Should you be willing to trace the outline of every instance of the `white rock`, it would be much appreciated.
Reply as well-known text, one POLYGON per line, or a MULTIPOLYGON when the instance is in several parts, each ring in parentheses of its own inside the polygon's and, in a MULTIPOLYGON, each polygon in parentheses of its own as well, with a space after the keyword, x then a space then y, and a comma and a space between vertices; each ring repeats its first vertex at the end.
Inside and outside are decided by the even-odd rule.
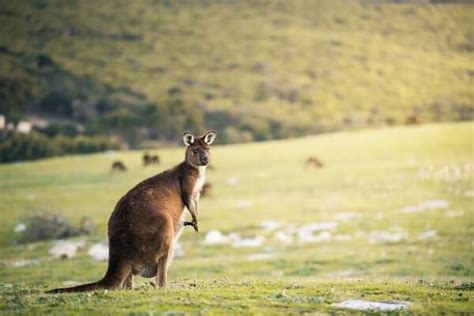
POLYGON ((17 233, 26 231, 26 227, 27 228, 25 224, 23 223, 19 223, 21 224, 16 225, 14 229, 15 232, 17 233))
POLYGON ((395 232, 393 233, 385 231, 380 231, 378 232, 371 232, 369 235, 369 241, 372 243, 382 242, 391 243, 395 243, 400 242, 406 239, 408 235, 404 232, 395 232))
POLYGON ((329 275, 337 277, 339 278, 344 277, 342 278, 350 277, 354 275, 354 272, 351 270, 341 270, 337 271, 332 274, 329 275))
POLYGON ((457 217, 462 216, 464 215, 464 211, 462 210, 449 210, 444 213, 445 218, 446 217, 457 217))
POLYGON ((379 302, 359 300, 345 300, 347 301, 340 302, 332 305, 333 307, 350 309, 367 311, 390 312, 400 310, 407 307, 411 304, 407 302, 379 302))
POLYGON ((259 247, 263 244, 264 240, 265 240, 263 236, 258 236, 254 238, 245 238, 232 242, 232 246, 237 248, 244 247, 259 247))
POLYGON ((283 226, 283 223, 281 222, 276 221, 272 221, 266 220, 268 221, 262 221, 261 224, 262 228, 266 231, 272 231, 279 228, 283 226))
POLYGON ((406 213, 415 213, 420 212, 424 210, 424 208, 423 208, 418 205, 414 206, 406 206, 402 208, 401 207, 401 212, 406 213))
POLYGON ((284 245, 288 245, 292 243, 293 241, 293 236, 290 234, 281 231, 274 233, 274 239, 284 244, 284 245))
POLYGON ((434 230, 429 230, 422 232, 418 235, 418 239, 423 240, 429 239, 435 237, 437 234, 438 233, 434 230))
POLYGON ((352 212, 347 212, 343 213, 338 213, 334 214, 334 220, 343 221, 349 221, 358 219, 361 217, 360 214, 352 212))
POLYGON ((333 236, 336 241, 348 241, 352 240, 352 236, 349 234, 337 234, 333 236))
POLYGON ((420 207, 427 209, 448 208, 447 207, 449 206, 449 202, 445 200, 429 200, 420 204, 420 207))
POLYGON ((174 248, 173 257, 180 257, 184 256, 184 251, 181 243, 177 242, 174 244, 174 248))
POLYGON ((227 178, 227 184, 230 185, 236 185, 238 183, 238 179, 234 176, 230 176, 232 177, 227 178))
POLYGON ((86 245, 86 241, 84 240, 72 240, 74 241, 69 241, 72 243, 78 247, 78 248, 82 248, 83 247, 86 245))
POLYGON ((227 236, 230 241, 236 241, 241 239, 240 235, 238 233, 232 232, 231 233, 230 232, 228 236, 227 236))
POLYGON ((49 250, 49 254, 56 258, 71 258, 75 256, 77 252, 78 248, 78 247, 74 242, 66 241, 61 241, 55 244, 55 246, 49 250))
POLYGON ((305 225, 301 227, 300 226, 299 232, 311 232, 325 230, 333 230, 337 228, 338 224, 335 222, 315 222, 317 223, 313 223, 305 225))
POLYGON ((108 246, 101 243, 96 243, 91 247, 89 248, 88 253, 93 259, 100 261, 104 261, 108 260, 109 253, 109 249, 108 246))
POLYGON ((39 265, 40 263, 40 261, 36 259, 21 259, 23 260, 18 260, 10 262, 9 266, 17 268, 21 267, 34 266, 39 265))
POLYGON ((22 134, 26 134, 30 133, 32 129, 32 125, 30 122, 26 121, 21 121, 19 122, 18 123, 16 129, 17 132, 22 134))
POLYGON ((298 241, 300 244, 311 243, 327 242, 331 240, 332 236, 331 232, 327 231, 323 231, 316 235, 310 234, 301 234, 299 235, 299 239, 298 241))
POLYGON ((206 235, 203 243, 206 245, 221 245, 230 243, 230 239, 219 231, 217 230, 210 230, 206 235))
POLYGON ((253 202, 249 200, 238 200, 236 206, 238 208, 247 208, 252 206, 253 204, 253 202))
POLYGON ((249 261, 256 261, 272 259, 274 256, 274 254, 270 253, 261 253, 257 254, 253 254, 248 256, 247 259, 249 261))
POLYGON ((332 233, 326 230, 332 230, 336 229, 338 224, 335 222, 320 222, 318 223, 314 223, 302 226, 296 232, 298 237, 298 241, 300 244, 330 241, 332 233), (316 231, 322 231, 317 235, 313 234, 316 231))
POLYGON ((403 207, 401 210, 404 213, 415 213, 424 211, 430 209, 437 209, 446 208, 449 206, 449 202, 445 200, 428 200, 416 205, 403 207))

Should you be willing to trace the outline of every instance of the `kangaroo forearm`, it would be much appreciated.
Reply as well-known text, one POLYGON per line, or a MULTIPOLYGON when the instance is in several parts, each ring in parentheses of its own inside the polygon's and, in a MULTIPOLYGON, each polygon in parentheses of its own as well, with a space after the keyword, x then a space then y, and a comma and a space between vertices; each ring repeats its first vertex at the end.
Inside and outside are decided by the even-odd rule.
POLYGON ((189 212, 190 212, 193 219, 193 221, 197 221, 198 215, 198 213, 197 202, 193 201, 192 200, 188 208, 189 212))

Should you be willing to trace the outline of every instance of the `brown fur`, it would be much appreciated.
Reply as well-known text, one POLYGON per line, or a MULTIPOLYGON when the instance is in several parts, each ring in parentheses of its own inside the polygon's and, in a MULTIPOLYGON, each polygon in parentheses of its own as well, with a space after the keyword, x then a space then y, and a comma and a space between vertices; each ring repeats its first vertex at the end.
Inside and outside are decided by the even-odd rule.
POLYGON ((406 123, 409 125, 418 125, 422 124, 422 122, 421 118, 417 115, 412 115, 407 118, 406 123))
POLYGON ((127 169, 125 165, 122 161, 114 161, 111 168, 111 172, 113 173, 115 171, 119 172, 123 172, 127 171, 127 169))
MULTIPOLYGON (((99 289, 109 289, 113 290, 133 287, 133 276, 156 277, 156 286, 165 287, 167 271, 173 255, 173 248, 175 240, 179 235, 184 224, 182 220, 185 207, 190 211, 193 221, 190 223, 198 233, 198 218, 197 203, 200 191, 196 191, 195 184, 199 176, 199 168, 209 163, 209 144, 215 139, 215 130, 197 138, 192 138, 193 142, 187 144, 186 156, 185 161, 172 168, 139 183, 120 199, 111 215, 108 225, 109 249, 109 264, 106 274, 100 281, 74 287, 52 290, 47 293, 57 293, 89 291, 99 289), (211 134, 212 141, 206 138, 211 134)), ((192 134, 186 133, 183 138, 192 134)))
POLYGON ((213 185, 211 183, 207 182, 203 185, 203 187, 201 192, 201 196, 204 197, 210 196, 212 193, 213 185))
POLYGON ((314 156, 309 156, 305 163, 305 165, 306 167, 321 168, 323 167, 323 164, 318 158, 314 156))

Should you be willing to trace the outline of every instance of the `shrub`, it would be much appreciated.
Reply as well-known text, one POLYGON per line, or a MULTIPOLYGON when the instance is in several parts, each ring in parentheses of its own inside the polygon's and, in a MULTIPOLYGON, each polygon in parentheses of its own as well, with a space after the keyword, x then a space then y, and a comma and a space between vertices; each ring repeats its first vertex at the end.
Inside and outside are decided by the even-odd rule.
POLYGON ((87 136, 81 135, 74 137, 57 136, 53 138, 49 138, 43 135, 34 132, 27 135, 14 135, 5 140, 0 146, 0 162, 4 163, 8 162, 28 160, 34 160, 59 155, 89 153, 113 149, 120 149, 120 144, 113 139, 102 136, 87 136))

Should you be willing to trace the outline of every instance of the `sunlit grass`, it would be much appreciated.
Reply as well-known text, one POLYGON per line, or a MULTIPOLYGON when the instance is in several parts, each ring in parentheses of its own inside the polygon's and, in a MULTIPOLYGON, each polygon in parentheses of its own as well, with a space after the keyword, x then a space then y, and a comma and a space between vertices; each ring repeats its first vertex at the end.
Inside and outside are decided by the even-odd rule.
MULTIPOLYGON (((76 295, 65 298, 65 309, 73 312, 73 302, 81 302, 85 310, 106 310, 110 304, 113 311, 136 311, 153 309, 154 297, 159 297, 162 310, 185 310, 206 312, 255 313, 264 310, 276 312, 330 310, 330 304, 342 299, 359 298, 386 300, 408 300, 414 302, 412 310, 431 313, 473 310, 471 293, 455 291, 455 286, 472 281, 473 191, 473 123, 467 122, 339 133, 281 141, 214 147, 213 152, 213 170, 208 171, 207 178, 214 186, 213 195, 200 201, 201 234, 186 230, 181 238, 185 256, 174 259, 169 278, 173 283, 172 290, 153 292, 140 277, 138 282, 145 292, 109 293, 96 296, 76 295), (300 244, 296 234, 292 243, 285 245, 275 238, 275 232, 316 222, 337 223, 329 241, 300 244), (235 248, 230 245, 208 246, 203 244, 207 232, 213 228, 227 234, 234 232, 248 238, 265 236, 264 244, 255 248, 235 248), (208 294, 221 292, 212 281, 229 283, 229 291, 220 294, 221 303, 200 304, 208 294), (316 155, 325 165, 320 169, 305 169, 304 162, 309 155, 316 155), (444 207, 410 211, 426 201, 444 201, 444 207), (378 233, 405 234, 403 239, 393 242, 377 239, 378 233), (264 231, 261 221, 279 221, 283 227, 274 231, 264 231), (266 305, 261 302, 275 296, 284 303, 266 305), (143 303, 117 303, 119 296, 143 303), (252 255, 269 254, 263 260, 254 260, 252 255), (195 297, 186 303, 177 299, 183 296, 195 297), (432 237, 421 237, 428 231, 436 231, 432 237), (428 285, 416 284, 416 280, 425 280, 428 285), (377 294, 367 296, 375 286, 377 294), (347 236, 340 240, 336 239, 338 235, 347 236), (440 300, 427 299, 433 295, 440 300)), ((57 299, 40 295, 41 290, 61 285, 62 281, 89 281, 101 278, 107 263, 95 261, 88 256, 87 249, 95 242, 106 242, 106 222, 117 200, 129 189, 141 180, 182 161, 184 148, 157 149, 163 163, 159 166, 143 168, 140 152, 121 152, 59 158, 0 166, 0 236, 3 267, 0 271, 1 282, 21 285, 4 286, 5 299, 2 304, 20 310, 48 311, 57 299), (76 226, 83 215, 92 216, 99 230, 91 237, 82 237, 87 243, 74 258, 67 260, 53 259, 47 252, 54 242, 15 245, 14 226, 33 213, 60 213, 76 226), (110 174, 111 161, 123 160, 130 170, 123 174, 110 174), (37 259, 40 264, 21 268, 10 267, 11 263, 20 259, 37 259), (19 293, 30 293, 16 300, 19 293)))

